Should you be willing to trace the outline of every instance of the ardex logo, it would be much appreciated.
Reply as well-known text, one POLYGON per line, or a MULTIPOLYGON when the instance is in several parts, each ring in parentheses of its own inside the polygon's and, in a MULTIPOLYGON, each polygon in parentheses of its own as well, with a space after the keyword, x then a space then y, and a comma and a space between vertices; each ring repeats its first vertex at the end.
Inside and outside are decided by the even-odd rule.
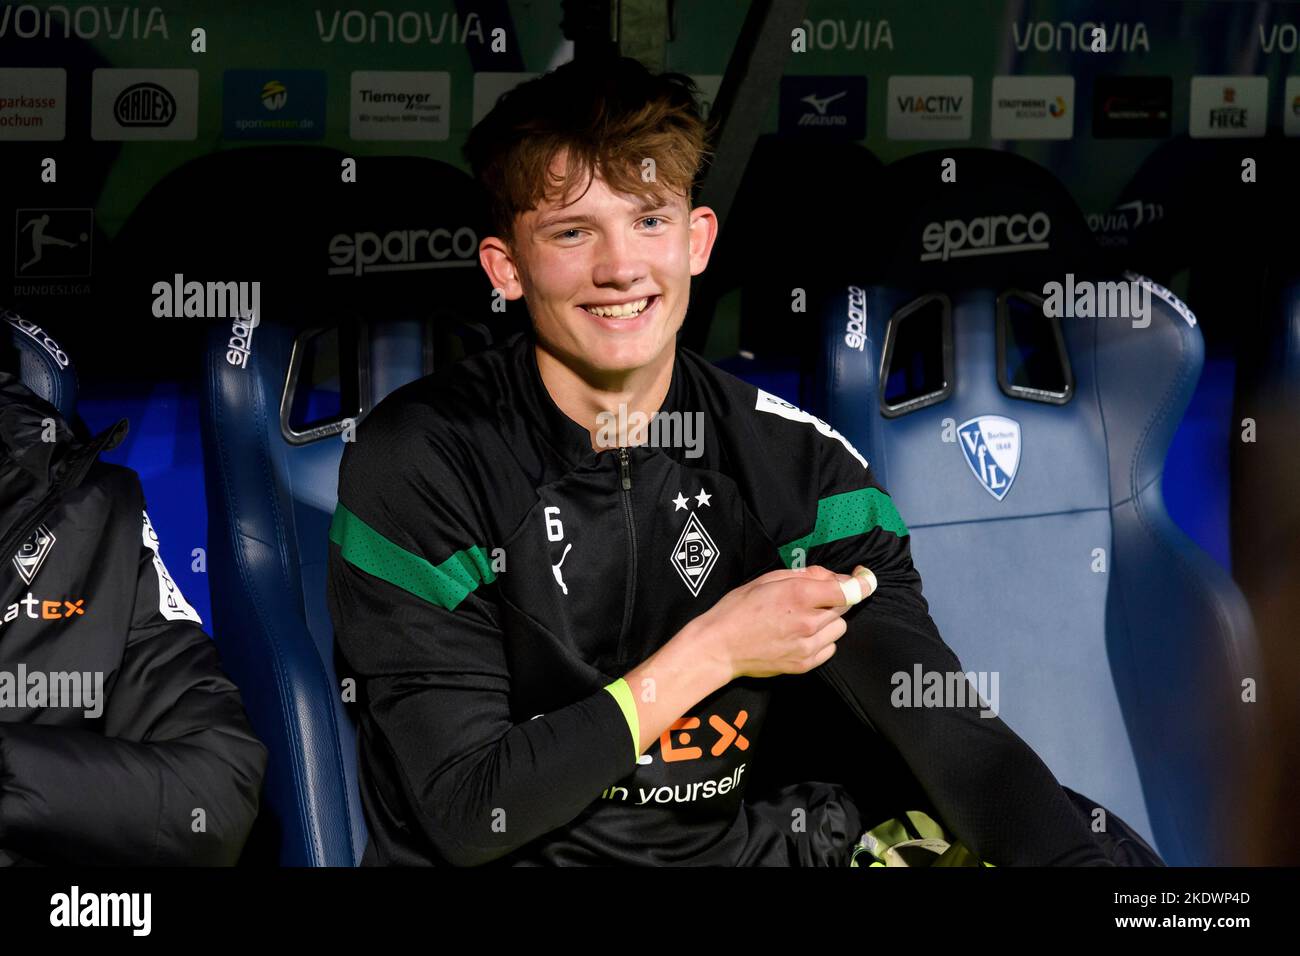
POLYGON ((170 124, 176 115, 176 100, 169 90, 154 82, 141 82, 127 87, 119 93, 113 105, 113 114, 118 123, 125 127, 164 127, 170 124))
POLYGON ((1022 213, 978 217, 967 221, 956 219, 929 222, 923 229, 921 261, 947 261, 951 258, 1004 254, 1045 250, 1049 248, 1050 218, 1046 212, 1037 211, 1027 215, 1022 213))
POLYGON ((398 228, 382 235, 369 231, 335 234, 329 241, 328 252, 332 265, 328 270, 328 275, 349 275, 358 276, 374 272, 388 272, 477 266, 478 236, 472 228, 463 226, 452 230, 444 228, 403 230, 398 228))
POLYGON ((103 141, 127 141, 150 140, 186 141, 197 139, 198 126, 199 73, 197 69, 146 69, 98 68, 92 71, 91 96, 91 139, 103 141))

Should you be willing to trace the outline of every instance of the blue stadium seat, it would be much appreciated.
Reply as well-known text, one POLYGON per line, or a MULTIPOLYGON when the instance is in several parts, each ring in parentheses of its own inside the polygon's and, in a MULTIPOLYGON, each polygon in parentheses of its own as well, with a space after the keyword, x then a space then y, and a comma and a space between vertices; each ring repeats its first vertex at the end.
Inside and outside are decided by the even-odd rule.
POLYGON ((492 331, 461 316, 490 318, 499 333, 512 317, 492 315, 489 284, 477 265, 477 246, 484 229, 481 198, 467 175, 446 164, 417 157, 360 158, 356 183, 340 183, 341 153, 313 147, 260 147, 228 151, 194 161, 159 182, 128 224, 131 239, 118 247, 125 261, 133 246, 161 236, 175 240, 156 244, 148 267, 163 278, 177 271, 197 281, 260 281, 261 313, 250 337, 231 315, 197 324, 204 330, 201 415, 209 527, 208 565, 213 601, 213 633, 227 670, 240 688, 252 725, 271 753, 258 823, 245 862, 309 866, 358 864, 367 841, 357 783, 355 731, 336 664, 325 597, 328 527, 336 502, 338 467, 349 428, 390 391, 494 340, 492 331), (177 196, 205 196, 202 220, 182 227, 177 196))
POLYGON ((0 308, 0 317, 4 320, 7 333, 1 353, 0 368, 17 375, 23 384, 35 394, 55 407, 66 421, 73 423, 76 414, 78 385, 75 370, 68 354, 45 328, 13 311, 0 308))
POLYGON ((1224 794, 1235 751, 1256 728, 1241 689, 1258 656, 1252 622, 1242 595, 1225 572, 1172 523, 1161 490, 1166 451, 1200 374, 1204 345, 1194 316, 1162 286, 1155 291, 1146 328, 1126 318, 1044 317, 1046 282, 1124 280, 1097 249, 1076 206, 1049 172, 1015 155, 979 150, 950 150, 908 157, 887 168, 876 232, 887 239, 865 254, 861 282, 833 286, 819 307, 824 325, 811 409, 844 433, 870 461, 910 529, 913 553, 936 624, 967 670, 998 673, 1002 717, 1037 751, 1062 783, 1116 812, 1152 843, 1170 865, 1223 863, 1232 829, 1224 794), (958 183, 941 183, 940 161, 955 157, 958 183))
POLYGON ((745 381, 799 404, 803 379, 810 367, 813 341, 807 312, 796 312, 795 291, 857 275, 860 253, 852 241, 822 242, 819 237, 857 236, 870 225, 878 198, 877 180, 883 165, 868 149, 848 140, 766 134, 757 139, 729 214, 724 217, 708 267, 694 287, 682 343, 690 348, 699 326, 711 325, 696 351, 725 356, 714 363, 745 381), (739 321, 715 313, 721 301, 735 294, 739 321))

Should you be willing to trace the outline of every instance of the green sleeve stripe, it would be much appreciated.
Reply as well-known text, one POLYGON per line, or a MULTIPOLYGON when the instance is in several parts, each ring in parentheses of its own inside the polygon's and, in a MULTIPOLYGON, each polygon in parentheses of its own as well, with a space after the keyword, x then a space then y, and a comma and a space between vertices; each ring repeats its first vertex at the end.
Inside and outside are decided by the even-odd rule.
POLYGON ((333 514, 328 538, 340 546, 343 558, 361 570, 448 610, 454 610, 466 596, 482 583, 493 583, 495 576, 485 551, 477 545, 457 552, 437 565, 391 542, 340 503, 333 514))
POLYGON ((639 719, 637 709, 631 691, 624 678, 620 677, 603 688, 615 698, 622 710, 632 736, 634 752, 634 760, 639 760, 640 754, 639 731, 639 719))
POLYGON ((901 537, 909 533, 891 498, 879 488, 870 487, 826 497, 818 501, 815 526, 809 534, 779 547, 779 552, 786 567, 791 567, 795 549, 802 549, 806 553, 814 547, 881 528, 901 537))

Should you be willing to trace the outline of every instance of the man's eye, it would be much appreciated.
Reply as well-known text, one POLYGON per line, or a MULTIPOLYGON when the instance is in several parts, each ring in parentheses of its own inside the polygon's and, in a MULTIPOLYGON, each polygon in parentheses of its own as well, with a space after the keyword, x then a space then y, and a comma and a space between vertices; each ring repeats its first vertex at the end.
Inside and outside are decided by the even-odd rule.
POLYGON ((562 238, 567 237, 571 233, 577 233, 581 231, 576 228, 571 228, 561 232, 556 235, 556 238, 562 238))
POLYGON ((641 220, 644 222, 654 221, 662 223, 662 217, 651 216, 641 220))

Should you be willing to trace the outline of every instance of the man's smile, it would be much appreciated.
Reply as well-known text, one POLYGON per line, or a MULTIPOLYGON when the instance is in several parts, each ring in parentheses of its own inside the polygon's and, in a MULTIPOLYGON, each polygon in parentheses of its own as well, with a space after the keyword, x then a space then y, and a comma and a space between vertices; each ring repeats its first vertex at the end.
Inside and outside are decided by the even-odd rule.
POLYGON ((656 294, 651 296, 627 300, 617 303, 584 304, 577 307, 605 328, 623 331, 632 331, 644 327, 647 317, 654 314, 662 295, 656 294))

